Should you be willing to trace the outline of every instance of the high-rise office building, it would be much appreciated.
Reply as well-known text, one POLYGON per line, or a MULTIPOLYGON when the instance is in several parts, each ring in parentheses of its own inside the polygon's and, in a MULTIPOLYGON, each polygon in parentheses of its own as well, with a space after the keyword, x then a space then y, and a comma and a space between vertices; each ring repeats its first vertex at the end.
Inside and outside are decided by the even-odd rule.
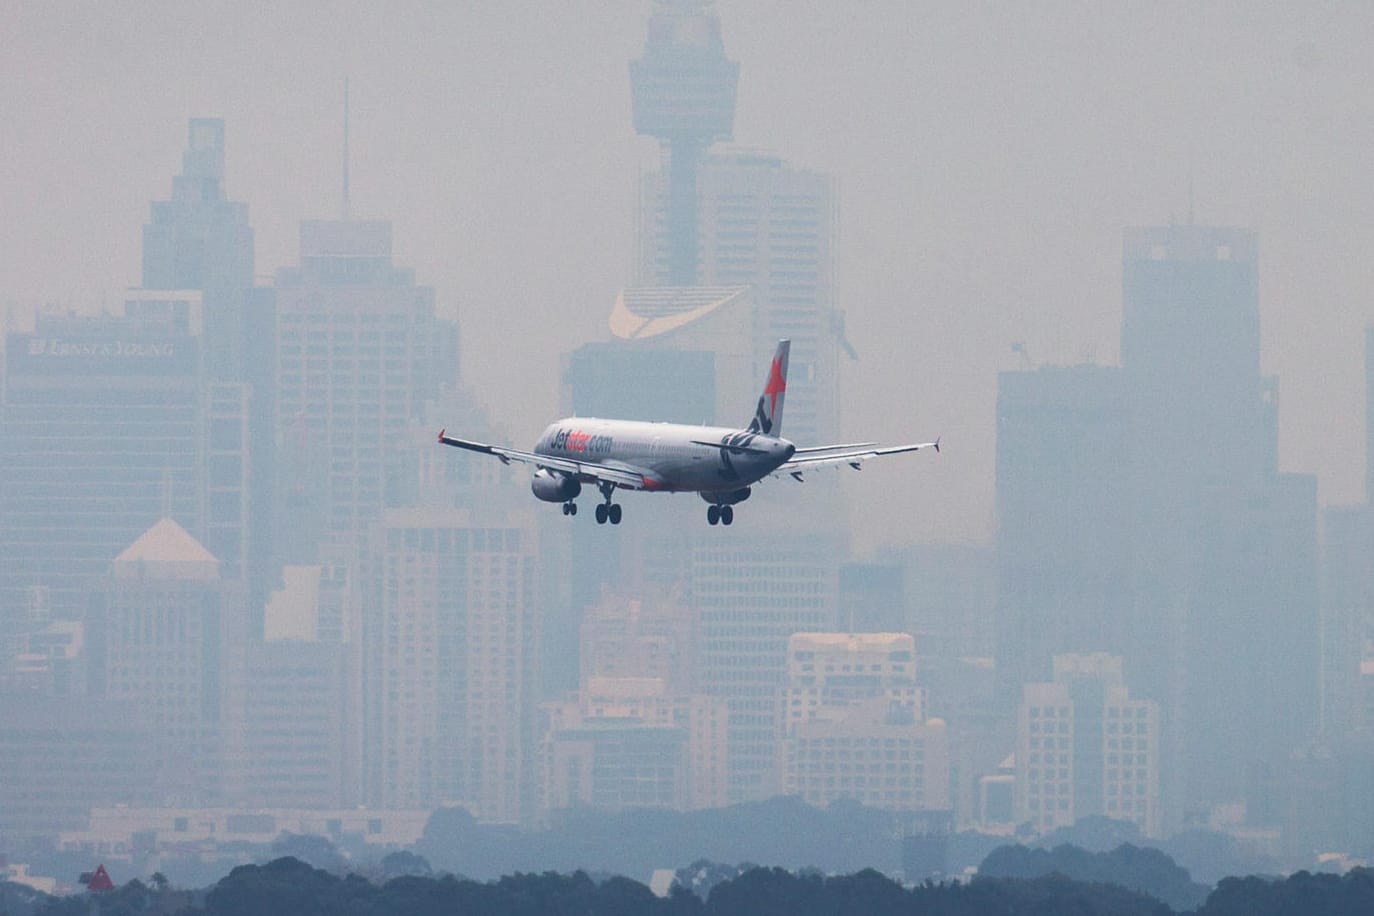
POLYGON ((1122 364, 1131 414, 1131 473, 1125 495, 1133 515, 1133 560, 1127 674, 1134 693, 1160 701, 1172 742, 1166 754, 1165 785, 1175 817, 1180 805, 1207 805, 1236 797, 1236 761, 1270 762, 1304 743, 1318 721, 1319 639, 1316 558, 1316 485, 1311 476, 1279 473, 1277 466, 1277 382, 1260 374, 1257 238, 1253 232, 1238 229, 1177 225, 1127 231, 1124 242, 1122 364))
POLYGON ((240 666, 230 673, 232 704, 232 734, 225 739, 233 801, 250 807, 323 809, 351 807, 362 801, 361 761, 362 737, 360 653, 356 597, 348 585, 345 566, 287 567, 283 572, 283 586, 272 595, 264 613, 262 635, 249 641, 240 666))
POLYGON ((847 707, 875 698, 908 709, 912 718, 919 720, 924 707, 924 700, 916 678, 916 657, 913 638, 907 633, 857 633, 850 631, 839 633, 796 632, 789 639, 787 665, 788 679, 781 709, 784 729, 789 733, 797 726, 820 718, 842 716, 847 707))
MULTIPOLYGON (((661 680, 671 690, 682 692, 692 689, 692 653, 693 637, 689 612, 683 601, 670 594, 631 598, 622 593, 610 593, 590 609, 580 628, 581 681, 591 678, 632 678, 661 680)), ((645 591, 636 589, 633 594, 644 595, 645 591)))
POLYGON ((1366 732, 1373 734, 1374 721, 1363 717, 1360 688, 1361 668, 1368 654, 1371 618, 1374 614, 1374 579, 1369 574, 1370 557, 1374 555, 1374 526, 1368 504, 1331 507, 1323 511, 1324 541, 1322 555, 1321 621, 1322 729, 1326 736, 1343 736, 1366 732))
POLYGON ((187 298, 144 299, 128 303, 125 315, 89 317, 39 315, 33 332, 8 334, 4 401, 0 412, 0 570, 0 617, 12 628, 41 628, 49 617, 77 619, 85 609, 88 592, 120 552, 165 515, 194 532, 202 528, 202 468, 199 452, 203 429, 198 305, 187 298))
POLYGON ((1324 512, 1322 607, 1321 621, 1323 688, 1322 705, 1324 730, 1329 739, 1358 733, 1365 736, 1374 734, 1374 717, 1369 716, 1364 701, 1367 692, 1360 685, 1370 682, 1369 674, 1374 672, 1374 648, 1374 578, 1369 575, 1369 558, 1374 555, 1374 444, 1374 324, 1365 328, 1366 448, 1366 501, 1355 505, 1331 507, 1324 512))
POLYGON ((188 146, 183 155, 182 173, 174 177, 171 198, 153 203, 150 222, 144 226, 142 280, 144 288, 164 290, 205 290, 210 296, 228 295, 254 286, 253 232, 248 223, 246 204, 227 200, 225 193, 224 120, 194 117, 189 124, 188 146))
POLYGON ((914 640, 906 633, 794 633, 788 646, 788 682, 782 705, 783 732, 780 762, 782 791, 800 796, 820 808, 844 798, 884 810, 913 811, 949 808, 950 764, 946 726, 941 720, 926 721, 922 693, 917 685, 914 640))
POLYGON ((1135 822, 1146 836, 1158 836, 1161 829, 1159 765, 1161 732, 1158 703, 1133 698, 1124 685, 1121 657, 1097 653, 1056 656, 1052 682, 1025 684, 1018 715, 1016 754, 1016 823, 1029 823, 1044 833, 1088 816, 1102 816, 1135 822))
POLYGON ((727 714, 725 702, 719 698, 672 690, 662 677, 590 677, 578 692, 561 702, 547 704, 548 729, 545 735, 542 804, 546 812, 586 805, 611 812, 628 808, 664 808, 683 811, 725 806, 726 802, 727 714))
POLYGON ((1131 507, 1120 496, 1132 458, 1129 446, 1131 416, 1119 368, 1085 365, 1000 373, 998 378, 996 492, 998 515, 997 685, 1004 703, 1015 702, 1024 683, 1047 679, 1054 654, 1070 652, 1123 651, 1126 626, 1124 584, 1129 580, 1131 507))
POLYGON ((214 804, 223 797, 227 698, 226 675, 238 665, 246 643, 248 616, 243 584, 220 576, 218 561, 174 520, 164 517, 128 546, 114 561, 88 615, 91 691, 97 697, 130 702, 151 737, 148 761, 164 804, 214 804))
POLYGON ((789 637, 798 632, 830 631, 835 624, 838 563, 828 539, 767 537, 698 541, 692 552, 690 595, 696 638, 694 679, 698 690, 726 700, 729 712, 728 755, 730 803, 768 798, 779 791, 778 754, 782 732, 777 707, 787 682, 789 637))
POLYGON ((484 821, 515 823, 533 817, 536 685, 539 644, 536 600, 536 530, 529 516, 443 508, 387 509, 380 527, 381 603, 374 618, 363 623, 379 647, 379 665, 367 687, 381 699, 375 745, 381 805, 390 808, 436 807, 441 804, 461 804, 484 821))
POLYGON ((630 598, 612 591, 590 609, 581 626, 581 676, 577 689, 544 706, 548 723, 544 736, 542 805, 547 812, 580 804, 615 810, 631 807, 665 807, 684 811, 726 805, 727 702, 697 691, 692 686, 692 633, 689 613, 681 598, 650 589, 651 598, 630 598))
POLYGON ((1178 827, 1184 811, 1240 799, 1237 766, 1280 759, 1314 730, 1317 716, 1318 646, 1315 479, 1277 471, 1277 382, 1260 373, 1257 241, 1254 233, 1237 229, 1178 225, 1127 231, 1123 251, 1122 366, 1011 371, 998 378, 998 693, 1004 710, 1019 685, 1044 679, 1051 656, 1065 652, 1122 655, 1131 694, 1158 702, 1168 745, 1162 749, 1163 825, 1178 827))
POLYGON ((274 574, 272 549, 274 364, 271 358, 275 334, 272 289, 255 288, 254 241, 246 204, 227 199, 225 188, 225 128, 222 119, 192 118, 181 173, 173 177, 171 197, 152 202, 150 220, 143 228, 142 296, 157 295, 153 291, 197 291, 203 307, 202 364, 206 416, 205 516, 201 539, 218 558, 224 575, 246 579, 255 605, 264 600, 274 574))
POLYGON ((406 504, 417 464, 412 448, 404 447, 413 423, 423 418, 425 408, 457 374, 457 335, 454 323, 436 318, 433 289, 415 285, 413 272, 392 264, 391 224, 383 221, 307 221, 301 225, 301 265, 279 271, 277 282, 277 326, 275 363, 278 389, 276 422, 279 547, 284 558, 297 563, 314 563, 320 543, 356 545, 385 506, 406 504))

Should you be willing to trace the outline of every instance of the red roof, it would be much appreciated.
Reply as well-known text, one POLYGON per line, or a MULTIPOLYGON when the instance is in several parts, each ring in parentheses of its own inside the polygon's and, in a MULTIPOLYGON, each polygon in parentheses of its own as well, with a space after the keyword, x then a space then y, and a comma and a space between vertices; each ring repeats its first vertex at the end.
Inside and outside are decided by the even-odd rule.
POLYGON ((91 891, 108 891, 114 889, 114 885, 103 864, 100 864, 92 875, 87 885, 87 889, 91 891))

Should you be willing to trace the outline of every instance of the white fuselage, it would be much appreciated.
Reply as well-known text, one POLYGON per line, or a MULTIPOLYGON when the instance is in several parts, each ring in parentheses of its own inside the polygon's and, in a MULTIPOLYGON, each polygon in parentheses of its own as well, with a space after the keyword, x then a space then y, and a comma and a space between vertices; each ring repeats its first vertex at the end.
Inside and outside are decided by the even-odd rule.
POLYGON ((644 472, 645 489, 672 492, 692 491, 703 492, 729 491, 745 487, 766 476, 791 458, 796 447, 788 440, 734 428, 574 417, 550 423, 532 450, 537 454, 644 472))

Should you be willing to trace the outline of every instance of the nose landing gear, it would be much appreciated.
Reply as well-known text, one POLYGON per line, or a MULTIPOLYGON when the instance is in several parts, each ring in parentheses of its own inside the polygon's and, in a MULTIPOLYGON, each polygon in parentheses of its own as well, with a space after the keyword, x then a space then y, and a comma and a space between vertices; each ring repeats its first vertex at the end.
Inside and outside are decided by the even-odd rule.
POLYGON ((577 507, 576 503, 572 501, 563 503, 562 508, 563 514, 566 516, 575 516, 577 513, 577 507))
POLYGON ((733 521, 733 507, 729 505, 718 506, 713 504, 708 506, 707 513, 708 524, 713 526, 720 524, 727 526, 731 525, 733 521))

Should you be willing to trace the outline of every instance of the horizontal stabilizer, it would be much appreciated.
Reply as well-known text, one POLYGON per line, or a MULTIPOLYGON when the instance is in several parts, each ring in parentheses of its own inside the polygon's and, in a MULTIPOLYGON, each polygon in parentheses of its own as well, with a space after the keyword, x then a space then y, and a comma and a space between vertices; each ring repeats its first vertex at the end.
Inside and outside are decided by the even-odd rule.
POLYGON ((882 456, 916 451, 927 448, 939 451, 939 439, 930 442, 884 447, 870 447, 863 445, 856 447, 837 446, 815 447, 804 451, 799 449, 790 460, 779 466, 777 472, 787 473, 799 480, 798 471, 829 466, 848 465, 857 470, 865 460, 882 456))
POLYGON ((799 456, 844 450, 862 449, 875 446, 877 442, 858 442, 851 443, 800 448, 795 449, 794 455, 799 456))
POLYGON ((736 452, 744 452, 758 454, 770 454, 767 450, 752 447, 744 445, 723 443, 700 440, 690 440, 691 444, 698 445, 736 452))

